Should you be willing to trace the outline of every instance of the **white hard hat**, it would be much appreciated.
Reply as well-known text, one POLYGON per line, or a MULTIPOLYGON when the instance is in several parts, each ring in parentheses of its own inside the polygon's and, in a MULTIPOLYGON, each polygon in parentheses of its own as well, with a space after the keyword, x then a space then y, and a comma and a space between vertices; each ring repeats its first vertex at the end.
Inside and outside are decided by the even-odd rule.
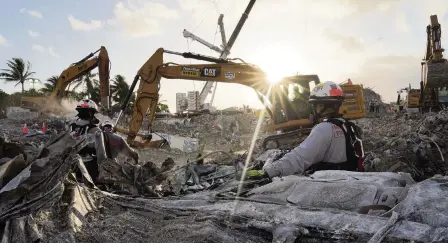
POLYGON ((103 122, 102 126, 104 127, 105 126, 109 126, 113 127, 113 125, 111 121, 107 120, 103 122))
POLYGON ((325 103, 342 102, 344 99, 344 94, 340 86, 334 82, 330 81, 325 81, 327 82, 321 83, 319 84, 314 87, 310 94, 309 101, 311 103, 321 103, 319 102, 325 103))

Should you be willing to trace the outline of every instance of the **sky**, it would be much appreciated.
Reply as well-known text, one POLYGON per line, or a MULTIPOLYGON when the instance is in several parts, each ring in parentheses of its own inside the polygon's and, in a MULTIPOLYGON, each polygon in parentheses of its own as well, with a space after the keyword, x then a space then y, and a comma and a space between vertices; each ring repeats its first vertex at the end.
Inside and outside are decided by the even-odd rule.
MULTIPOLYGON (((239 58, 259 66, 267 72, 283 76, 302 74, 318 74, 321 81, 341 82, 350 78, 353 82, 372 88, 382 95, 384 102, 396 99, 396 91, 409 85, 418 88, 420 79, 421 62, 426 46, 426 28, 431 14, 437 14, 442 27, 442 34, 448 24, 448 1, 443 0, 257 0, 228 57, 239 58)), ((6 62, 14 57, 20 57, 30 62, 36 78, 44 80, 53 75, 58 75, 72 63, 79 60, 103 46, 107 48, 112 63, 111 77, 121 73, 130 84, 138 69, 159 48, 180 52, 191 52, 219 57, 217 52, 211 50, 199 43, 184 38, 181 32, 185 29, 219 47, 221 40, 217 25, 219 14, 223 13, 227 39, 228 39, 250 0, 130 0, 126 1, 100 0, 57 1, 51 0, 0 0, 0 69, 6 68, 6 62)), ((262 106, 252 89, 241 85, 219 83, 213 104, 218 108, 247 105, 254 107, 262 106)), ((162 98, 175 111, 175 93, 201 89, 205 82, 182 80, 162 80, 161 87, 162 98)), ((163 60, 181 64, 202 63, 194 60, 166 54, 163 60)), ((0 88, 8 93, 20 91, 20 86, 1 83, 0 88)), ((25 89, 32 88, 32 84, 26 84, 25 89)), ((442 47, 446 43, 442 35, 442 47)), ((35 84, 38 89, 42 84, 35 84)))

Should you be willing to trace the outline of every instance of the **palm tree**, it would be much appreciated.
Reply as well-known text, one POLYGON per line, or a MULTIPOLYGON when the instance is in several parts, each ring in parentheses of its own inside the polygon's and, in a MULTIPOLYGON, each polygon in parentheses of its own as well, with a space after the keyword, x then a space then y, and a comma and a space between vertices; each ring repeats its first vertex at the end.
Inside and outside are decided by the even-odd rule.
POLYGON ((115 77, 112 81, 111 88, 111 95, 113 102, 120 104, 124 102, 127 95, 130 89, 130 88, 128 84, 123 76, 118 74, 115 77))
POLYGON ((100 89, 100 85, 98 80, 95 79, 91 81, 93 82, 86 82, 86 86, 87 84, 85 91, 88 97, 92 100, 98 104, 101 100, 100 89))
POLYGON ((30 71, 31 67, 31 63, 27 61, 26 63, 22 58, 13 58, 7 62, 7 67, 8 65, 9 69, 1 69, 0 75, 0 79, 2 79, 6 82, 17 82, 15 86, 21 84, 22 88, 22 92, 24 92, 25 91, 24 86, 25 81, 26 81, 31 78, 36 73, 30 71))
POLYGON ((89 72, 84 75, 80 77, 76 80, 71 83, 73 84, 72 91, 74 91, 81 86, 85 85, 85 87, 82 92, 80 92, 81 96, 86 96, 90 99, 91 99, 97 103, 101 102, 100 101, 100 96, 99 81, 95 78, 97 74, 89 72))
POLYGON ((52 76, 46 80, 46 83, 44 83, 44 87, 40 89, 40 91, 47 94, 53 92, 56 86, 58 78, 60 78, 59 77, 55 75, 53 76, 52 76))
POLYGON ((84 85, 92 87, 94 86, 95 78, 97 74, 89 72, 81 76, 75 80, 70 84, 70 86, 73 85, 71 90, 75 90, 80 87, 84 85))

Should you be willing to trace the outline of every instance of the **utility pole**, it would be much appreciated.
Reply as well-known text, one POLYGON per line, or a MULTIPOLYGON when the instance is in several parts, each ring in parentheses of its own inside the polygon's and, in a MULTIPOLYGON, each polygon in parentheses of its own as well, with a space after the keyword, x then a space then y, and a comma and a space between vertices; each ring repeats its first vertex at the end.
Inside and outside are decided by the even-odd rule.
MULTIPOLYGON (((220 30, 222 43, 221 48, 209 43, 201 38, 188 31, 184 29, 183 34, 185 38, 190 38, 199 42, 200 43, 217 52, 221 54, 219 58, 223 59, 227 59, 231 49, 237 38, 245 22, 246 21, 251 10, 256 1, 257 0, 250 0, 250 1, 238 23, 233 32, 228 42, 227 42, 226 38, 224 25, 223 20, 224 15, 221 13, 218 19, 218 23, 220 30)), ((214 84, 214 90, 213 90, 210 104, 212 106, 216 90, 217 83, 211 81, 207 81, 202 90, 200 94, 200 100, 201 104, 203 104, 208 94, 213 86, 214 84)))
POLYGON ((35 90, 35 83, 41 83, 41 80, 40 79, 32 78, 28 78, 30 79, 26 79, 28 80, 32 83, 33 87, 33 90, 35 90))

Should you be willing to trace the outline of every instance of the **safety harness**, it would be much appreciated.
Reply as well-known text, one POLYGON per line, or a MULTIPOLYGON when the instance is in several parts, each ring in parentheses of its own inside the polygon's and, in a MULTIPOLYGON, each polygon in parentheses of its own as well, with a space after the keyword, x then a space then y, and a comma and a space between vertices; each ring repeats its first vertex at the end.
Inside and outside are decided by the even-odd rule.
POLYGON ((324 122, 328 122, 333 124, 341 128, 344 133, 346 144, 346 151, 347 161, 342 163, 319 162, 313 165, 307 169, 307 172, 311 173, 315 171, 324 170, 341 170, 365 172, 364 163, 364 153, 362 141, 356 129, 356 125, 352 122, 341 119, 325 119, 324 122))

